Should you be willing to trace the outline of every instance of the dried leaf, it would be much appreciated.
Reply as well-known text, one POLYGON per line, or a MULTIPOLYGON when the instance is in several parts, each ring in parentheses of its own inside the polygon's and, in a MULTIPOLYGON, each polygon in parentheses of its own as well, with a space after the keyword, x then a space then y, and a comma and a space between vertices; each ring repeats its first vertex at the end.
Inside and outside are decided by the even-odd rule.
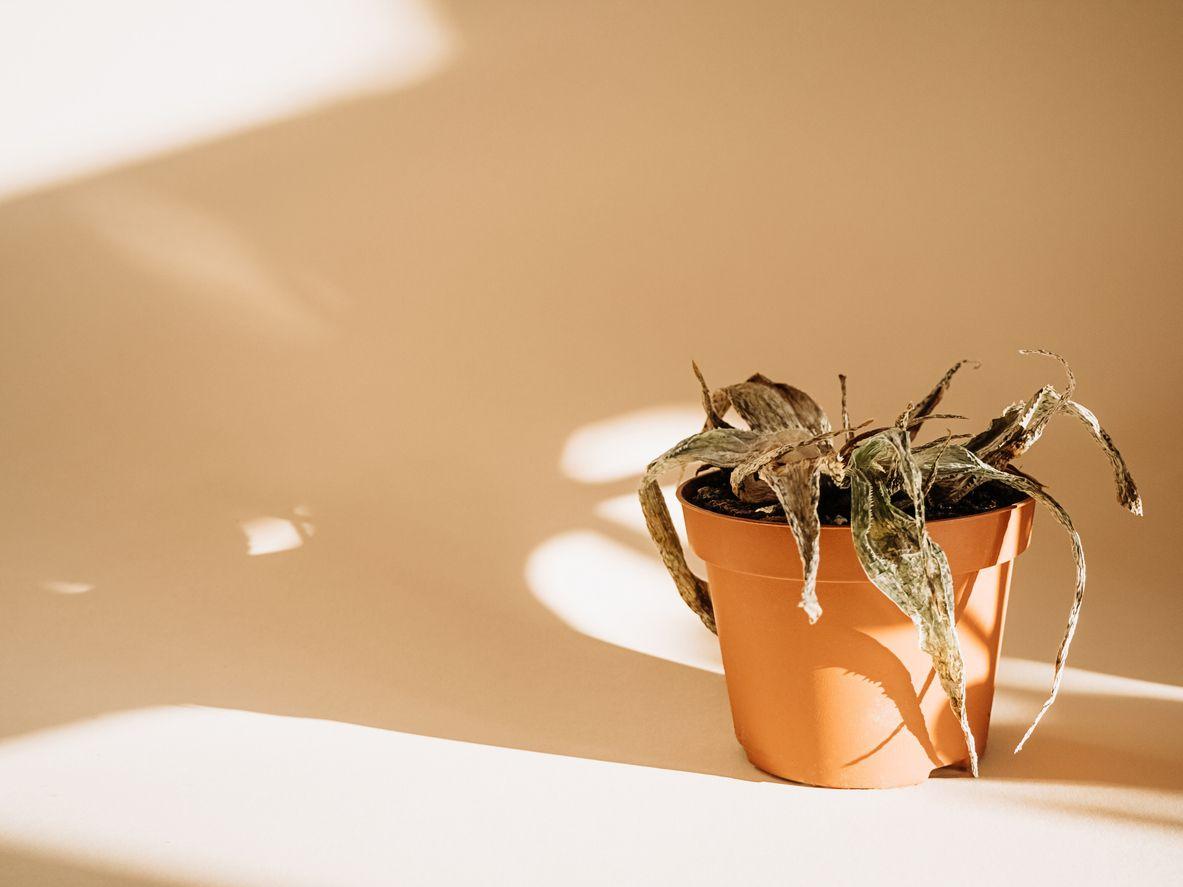
POLYGON ((802 597, 799 605, 805 612, 811 624, 820 618, 822 610, 816 594, 816 581, 820 558, 820 524, 818 514, 818 505, 820 493, 820 478, 819 457, 782 464, 768 464, 759 470, 759 477, 772 488, 785 513, 791 531, 796 541, 803 568, 803 582, 802 597))
MULTIPOLYGON (((697 462, 720 468, 738 468, 750 463, 749 470, 741 471, 736 486, 751 501, 763 501, 763 497, 797 496, 797 487, 772 474, 780 490, 774 488, 759 474, 805 443, 812 447, 809 470, 815 475, 824 468, 840 478, 843 468, 828 440, 834 434, 821 408, 803 392, 786 385, 771 382, 758 374, 740 385, 712 392, 695 363, 692 367, 699 381, 708 429, 681 442, 648 465, 638 493, 648 530, 682 598, 712 632, 716 630, 707 585, 690 571, 656 478, 676 466, 697 462), (733 405, 752 429, 732 429, 721 418, 728 405, 733 405)), ((812 621, 821 611, 816 607, 817 531, 809 538, 810 519, 804 511, 812 506, 812 525, 818 525, 816 492, 811 498, 780 500, 798 529, 794 531, 807 571, 813 565, 802 600, 812 621)))
POLYGON ((936 475, 935 484, 939 487, 944 483, 958 483, 968 475, 978 482, 997 481, 1027 494, 1049 510, 1068 534, 1076 567, 1074 596, 1065 631, 1057 655, 1051 693, 1016 748, 1016 752, 1021 749, 1047 711, 1054 703, 1058 694, 1069 650, 1079 618, 1086 582, 1086 567, 1081 540, 1067 511, 1037 483, 1026 477, 999 470, 987 464, 964 446, 950 445, 941 450, 930 450, 920 456, 922 472, 925 467, 936 475))
POLYGON ((773 462, 807 448, 809 453, 802 453, 801 458, 819 459, 821 454, 813 437, 803 430, 787 429, 772 435, 766 435, 753 450, 751 456, 732 471, 730 483, 733 492, 739 500, 749 502, 762 502, 776 497, 771 488, 758 477, 760 471, 773 462))
POLYGON ((849 416, 847 400, 847 377, 843 374, 839 374, 839 378, 841 394, 841 410, 842 428, 848 443, 853 435, 849 416))
POLYGON ((1113 469, 1118 499, 1122 506, 1134 514, 1141 516, 1143 512, 1142 501, 1136 485, 1120 452, 1109 435, 1100 424, 1095 414, 1078 402, 1071 400, 1064 400, 1062 407, 1064 411, 1080 420, 1088 429, 1109 460, 1113 469))
POLYGON ((1003 467, 1024 454, 1039 440, 1051 419, 1061 407, 1062 398, 1071 398, 1076 386, 1075 375, 1064 358, 1054 352, 1038 349, 1022 349, 1019 353, 1025 355, 1037 355, 1050 357, 1058 361, 1064 369, 1068 383, 1063 397, 1052 385, 1043 386, 1030 400, 1020 407, 1010 406, 1000 419, 1006 419, 1009 413, 1009 422, 1000 423, 997 419, 986 432, 989 438, 983 441, 971 440, 970 448, 984 461, 997 468, 1003 467))
MULTIPOLYGON (((1113 469, 1118 498, 1123 507, 1137 515, 1142 515, 1142 502, 1135 483, 1119 450, 1090 409, 1070 398, 1076 387, 1075 375, 1063 358, 1051 352, 1027 350, 1022 354, 1038 354, 1053 357, 1061 362, 1069 380, 1064 394, 1060 394, 1051 386, 1043 386, 1029 402, 1013 404, 984 431, 970 440, 966 447, 995 468, 1007 467, 1015 459, 1023 455, 1039 440, 1051 419, 1061 411, 1078 419, 1090 432, 1109 460, 1113 469)), ((966 494, 975 485, 967 479, 948 491, 953 500, 966 494)))
POLYGON ((711 391, 711 400, 712 406, 716 414, 721 418, 725 416, 732 406, 729 395, 725 389, 715 389, 711 391))
MULTIPOLYGON (((931 391, 919 403, 911 412, 913 419, 922 419, 930 415, 943 398, 950 385, 952 379, 963 365, 972 364, 975 369, 980 367, 980 362, 972 360, 961 360, 952 366, 942 377, 931 391)), ((919 432, 921 426, 917 425, 910 433, 913 440, 919 432)))
POLYGON ((706 415, 704 430, 715 428, 729 428, 733 427, 722 418, 722 412, 726 411, 726 406, 721 413, 716 407, 716 402, 709 387, 706 382, 702 373, 696 362, 692 361, 692 369, 700 385, 703 409, 706 415))
POLYGON ((777 431, 787 429, 798 429, 820 434, 830 431, 831 425, 823 410, 808 394, 789 385, 773 382, 757 372, 745 382, 730 386, 724 389, 732 405, 751 429, 758 431, 777 431))
POLYGON ((699 461, 721 468, 731 468, 740 464, 752 455, 763 435, 750 429, 709 429, 688 437, 650 463, 646 470, 646 476, 656 476, 676 467, 699 461))
POLYGON ((831 431, 809 437, 802 431, 786 430, 770 436, 758 446, 756 454, 732 471, 730 481, 733 493, 742 501, 761 502, 771 495, 779 502, 795 539, 803 567, 802 599, 799 603, 812 623, 823 613, 816 594, 816 581, 820 555, 820 524, 818 513, 821 473, 827 473, 840 482, 844 476, 844 466, 827 441, 842 431, 831 431), (777 439, 785 440, 780 444, 775 443, 777 439))
MULTIPOLYGON (((856 446, 871 437, 879 434, 890 429, 880 426, 863 432, 850 438, 842 448, 841 453, 842 458, 846 459, 856 446)), ((925 422, 938 419, 965 419, 965 416, 953 414, 931 414, 927 416, 908 420, 908 430, 912 431, 921 427, 925 422)), ((869 422, 863 422, 858 427, 863 428, 869 422)))
MULTIPOLYGON (((944 452, 954 439, 959 437, 950 431, 946 436, 938 441, 934 441, 930 446, 936 447, 936 455, 933 464, 935 465, 939 464, 944 452)), ((935 470, 930 470, 928 479, 925 482, 922 499, 927 499, 938 477, 939 472, 935 470)))
POLYGON ((1024 356, 1033 355, 1049 357, 1059 362, 1066 375, 1067 381, 1065 392, 1065 397, 1071 397, 1077 386, 1077 380, 1074 373, 1065 358, 1055 352, 1044 349, 1019 349, 1019 354, 1024 356))
POLYGON ((708 430, 687 438, 649 464, 637 493, 648 529, 681 597, 711 631, 715 632, 716 628, 707 584, 692 573, 687 564, 682 547, 658 483, 658 478, 667 471, 678 466, 700 461, 718 467, 733 468, 749 458, 761 435, 753 430, 727 428, 708 430))
POLYGON ((1019 417, 1026 408, 1026 401, 1018 401, 1007 406, 1001 415, 992 420, 989 426, 984 430, 973 436, 967 444, 967 448, 978 454, 987 451, 1013 431, 1019 417))
POLYGON ((970 445, 983 461, 995 467, 1005 466, 1028 451, 1040 438, 1059 405, 1059 395, 1055 388, 1049 385, 1042 388, 1027 402, 1007 408, 1000 420, 1009 419, 1006 423, 1000 426, 993 422, 986 432, 992 437, 984 442, 971 440, 970 445))
POLYGON ((828 442, 843 431, 831 431, 811 436, 803 431, 788 429, 766 435, 754 446, 751 457, 733 470, 730 480, 732 491, 739 500, 749 502, 760 502, 772 497, 769 488, 757 479, 761 469, 779 460, 794 460, 808 459, 817 461, 821 470, 840 481, 843 475, 844 467, 828 442))
POLYGON ((683 600, 712 633, 717 633, 712 604, 706 583, 694 574, 687 565, 679 537, 670 517, 667 506, 659 485, 654 481, 644 480, 639 491, 639 499, 649 533, 657 547, 662 560, 683 600))
POLYGON ((792 386, 774 382, 760 374, 755 374, 745 382, 724 388, 727 399, 752 430, 780 435, 781 440, 769 439, 752 460, 736 469, 732 476, 733 490, 739 498, 755 502, 764 501, 771 490, 784 510, 802 559, 805 580, 801 604, 812 623, 822 614, 816 596, 820 524, 817 515, 821 465, 824 461, 828 470, 841 474, 842 466, 828 441, 831 425, 823 410, 808 394, 792 386), (808 437, 816 438, 810 444, 813 450, 807 455, 798 453, 808 437), (792 453, 798 458, 787 465, 780 462, 792 453))
POLYGON ((978 776, 977 753, 966 710, 966 683, 963 660, 955 628, 954 593, 947 559, 942 549, 929 537, 925 523, 920 468, 914 460, 906 430, 910 423, 906 413, 899 424, 865 440, 854 452, 847 470, 851 485, 852 535, 858 557, 868 578, 918 627, 921 648, 928 654, 965 737, 971 772, 978 776), (913 502, 914 514, 909 515, 891 502, 893 494, 902 488, 913 502))

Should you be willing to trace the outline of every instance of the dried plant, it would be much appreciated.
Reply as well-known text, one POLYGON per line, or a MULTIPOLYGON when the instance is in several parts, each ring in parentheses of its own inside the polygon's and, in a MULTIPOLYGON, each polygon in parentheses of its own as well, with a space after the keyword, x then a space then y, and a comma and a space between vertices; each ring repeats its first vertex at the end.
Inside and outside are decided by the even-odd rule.
POLYGON ((680 442, 648 465, 638 492, 649 531, 682 598, 712 632, 716 630, 708 586, 689 570, 657 480, 670 469, 697 463, 730 471, 730 491, 739 502, 777 504, 783 511, 804 567, 801 606, 812 624, 823 615, 816 593, 820 528, 818 509, 822 477, 850 493, 850 524, 856 553, 869 580, 917 625, 920 647, 928 654, 965 736, 972 774, 978 775, 978 759, 966 712, 964 667, 954 622, 954 592, 947 558, 926 530, 926 507, 959 502, 984 483, 998 482, 1031 497, 1048 509, 1069 536, 1076 567, 1074 598, 1057 656, 1051 692, 1015 750, 1019 751, 1056 698, 1079 615, 1085 586, 1085 561, 1080 539, 1067 512, 1040 484, 1011 464, 1039 440, 1051 419, 1062 412, 1083 423, 1112 464, 1119 503, 1134 514, 1142 515, 1142 501, 1122 456, 1092 412, 1072 399, 1077 382, 1066 362, 1056 354, 1041 350, 1019 352, 1050 357, 1062 364, 1068 380, 1063 393, 1045 385, 1028 400, 1012 404, 979 435, 952 435, 919 447, 912 444, 923 423, 938 418, 963 418, 934 413, 955 375, 969 360, 954 364, 923 399, 907 407, 892 425, 855 433, 870 422, 851 428, 846 405, 846 377, 841 375, 842 427, 835 431, 821 407, 807 393, 757 374, 737 384, 711 390, 696 364, 692 367, 700 385, 705 419, 704 430, 680 442), (725 418, 733 411, 748 427, 734 428, 725 418))

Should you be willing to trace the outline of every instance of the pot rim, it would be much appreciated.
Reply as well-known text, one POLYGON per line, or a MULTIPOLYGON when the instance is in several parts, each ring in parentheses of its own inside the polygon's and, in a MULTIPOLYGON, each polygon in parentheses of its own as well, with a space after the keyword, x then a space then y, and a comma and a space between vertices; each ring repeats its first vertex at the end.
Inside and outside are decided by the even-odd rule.
MULTIPOLYGON (((766 526, 787 526, 787 522, 783 524, 777 522, 765 521, 725 514, 701 507, 687 499, 684 494, 685 488, 707 474, 718 473, 718 468, 711 471, 696 475, 684 481, 677 486, 676 497, 683 507, 695 510, 719 519, 766 526)), ((961 521, 966 521, 1023 507, 1035 500, 1030 496, 1025 496, 1020 500, 1010 505, 961 516, 926 519, 926 524, 937 524, 961 521)), ((822 524, 820 530, 840 531, 851 532, 850 524, 845 526, 822 524)))

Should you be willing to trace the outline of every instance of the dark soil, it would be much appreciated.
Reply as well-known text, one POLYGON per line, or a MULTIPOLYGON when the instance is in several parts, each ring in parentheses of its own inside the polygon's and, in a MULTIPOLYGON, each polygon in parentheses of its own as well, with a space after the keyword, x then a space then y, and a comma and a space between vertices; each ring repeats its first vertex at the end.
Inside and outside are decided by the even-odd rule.
MULTIPOLYGON (((685 494, 687 500, 701 508, 725 515, 773 523, 785 523, 786 519, 778 503, 747 503, 735 498, 730 487, 730 471, 714 470, 699 475, 686 487, 685 494)), ((990 482, 980 486, 955 504, 929 498, 925 503, 926 518, 931 520, 966 516, 1012 505, 1025 498, 1024 494, 998 482, 990 482)), ((829 478, 822 476, 819 506, 819 519, 823 526, 848 526, 850 521, 850 492, 835 486, 829 478)), ((910 504, 904 497, 898 504, 906 511, 910 511, 910 504)))

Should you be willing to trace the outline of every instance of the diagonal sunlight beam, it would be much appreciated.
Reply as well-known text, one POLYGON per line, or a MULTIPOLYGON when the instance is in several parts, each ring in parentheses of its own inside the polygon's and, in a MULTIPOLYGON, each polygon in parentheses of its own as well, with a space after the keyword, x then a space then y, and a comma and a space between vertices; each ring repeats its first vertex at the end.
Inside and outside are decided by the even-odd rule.
POLYGON ((717 641, 669 587, 668 577, 657 560, 591 529, 557 534, 533 550, 526 564, 526 580, 535 597, 564 623, 582 633, 614 645, 705 670, 722 673, 722 666, 717 641))
POLYGON ((346 97, 409 86, 438 72, 455 53, 455 37, 429 0, 304 0, 298 4, 274 0, 206 0, 200 3, 161 3, 150 0, 61 1, 4 5, 0 17, 0 129, 5 133, 0 159, 0 197, 26 192, 61 179, 112 166, 307 110, 346 97))
POLYGON ((668 448, 671 444, 700 430, 703 422, 701 409, 687 406, 668 406, 643 409, 582 426, 568 437, 560 457, 560 468, 567 477, 585 483, 604 483, 639 476, 647 463, 668 448))

